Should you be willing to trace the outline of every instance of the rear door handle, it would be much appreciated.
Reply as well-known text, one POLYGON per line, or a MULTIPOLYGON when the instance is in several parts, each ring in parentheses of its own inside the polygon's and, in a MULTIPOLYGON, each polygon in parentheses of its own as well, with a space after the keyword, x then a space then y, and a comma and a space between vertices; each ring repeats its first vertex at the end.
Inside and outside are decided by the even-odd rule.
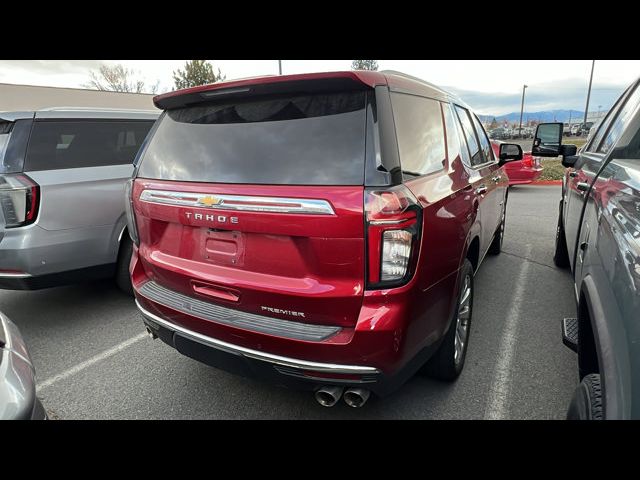
POLYGON ((480 186, 476 188, 475 192, 477 193, 475 194, 481 195, 485 194, 488 190, 486 186, 484 185, 480 185, 480 186))
POLYGON ((575 178, 577 176, 577 172, 575 171, 571 171, 569 174, 570 177, 575 178))
POLYGON ((589 184, 585 182, 578 182, 576 185, 576 187, 579 191, 584 192, 586 192, 589 188, 589 184))

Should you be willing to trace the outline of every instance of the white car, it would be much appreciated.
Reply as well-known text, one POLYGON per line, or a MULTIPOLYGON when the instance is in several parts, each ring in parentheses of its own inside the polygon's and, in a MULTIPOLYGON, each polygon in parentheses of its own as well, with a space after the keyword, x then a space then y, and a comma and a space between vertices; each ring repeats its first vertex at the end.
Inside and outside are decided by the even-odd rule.
POLYGON ((574 124, 571 126, 570 133, 572 136, 576 136, 580 135, 581 126, 582 124, 580 123, 576 123, 578 124, 574 124))

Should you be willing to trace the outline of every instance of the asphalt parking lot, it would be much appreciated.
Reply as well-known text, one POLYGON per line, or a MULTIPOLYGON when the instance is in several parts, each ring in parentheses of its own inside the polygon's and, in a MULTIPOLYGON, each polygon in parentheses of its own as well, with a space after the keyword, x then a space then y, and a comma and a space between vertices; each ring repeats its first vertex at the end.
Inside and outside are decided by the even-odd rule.
POLYGON ((352 409, 341 403, 330 409, 319 406, 310 393, 290 391, 222 372, 185 357, 158 340, 153 341, 147 337, 132 299, 122 295, 110 281, 31 292, 0 291, 0 307, 20 328, 27 343, 38 373, 38 393, 52 418, 75 419, 308 419, 353 418, 398 419, 563 419, 577 380, 576 356, 561 343, 560 318, 576 313, 569 273, 552 266, 559 187, 521 186, 510 189, 503 253, 497 257, 487 256, 477 275, 472 328, 465 369, 456 383, 447 384, 416 376, 396 393, 384 399, 371 399, 362 409, 352 409))

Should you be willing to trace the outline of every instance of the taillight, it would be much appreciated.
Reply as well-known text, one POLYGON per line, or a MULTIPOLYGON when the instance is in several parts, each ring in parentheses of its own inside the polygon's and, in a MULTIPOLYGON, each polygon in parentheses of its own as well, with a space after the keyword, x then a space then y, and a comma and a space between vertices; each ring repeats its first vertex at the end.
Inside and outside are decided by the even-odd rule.
POLYGON ((132 196, 133 188, 133 183, 134 179, 131 179, 126 182, 125 187, 125 206, 127 221, 127 228, 130 237, 133 242, 137 245, 139 245, 139 238, 136 223, 135 215, 133 205, 133 200, 132 196))
POLYGON ((532 168, 533 162, 533 158, 531 154, 529 153, 524 153, 522 163, 525 168, 532 168))
POLYGON ((365 192, 366 226, 368 263, 367 267, 369 288, 388 288, 408 283, 414 272, 418 254, 421 217, 421 210, 416 199, 406 187, 399 186, 386 190, 369 190, 365 192))
POLYGON ((5 228, 11 228, 20 227, 31 224, 36 221, 39 204, 40 187, 31 179, 27 176, 22 174, 12 174, 10 175, 0 175, 0 206, 4 215, 5 223, 5 228))

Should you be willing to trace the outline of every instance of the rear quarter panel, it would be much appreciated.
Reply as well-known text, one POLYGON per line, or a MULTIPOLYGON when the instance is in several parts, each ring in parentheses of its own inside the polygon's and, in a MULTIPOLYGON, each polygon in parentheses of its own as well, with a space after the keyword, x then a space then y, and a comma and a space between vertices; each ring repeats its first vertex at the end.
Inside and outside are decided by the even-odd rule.
POLYGON ((82 254, 68 259, 70 269, 115 262, 118 249, 118 240, 126 224, 125 211, 124 184, 133 174, 133 164, 26 172, 41 187, 41 202, 36 225, 47 231, 58 232, 65 231, 70 234, 73 230, 82 231, 83 248, 88 249, 82 254))
POLYGON ((412 320, 408 328, 407 334, 410 339, 418 339, 422 342, 414 344, 412 349, 417 350, 438 338, 448 327, 456 297, 457 285, 457 273, 463 261, 470 242, 474 235, 480 235, 480 227, 478 215, 478 203, 469 184, 469 173, 458 156, 442 171, 408 181, 406 185, 414 194, 423 208, 423 220, 421 248, 412 296, 410 316, 412 320))

